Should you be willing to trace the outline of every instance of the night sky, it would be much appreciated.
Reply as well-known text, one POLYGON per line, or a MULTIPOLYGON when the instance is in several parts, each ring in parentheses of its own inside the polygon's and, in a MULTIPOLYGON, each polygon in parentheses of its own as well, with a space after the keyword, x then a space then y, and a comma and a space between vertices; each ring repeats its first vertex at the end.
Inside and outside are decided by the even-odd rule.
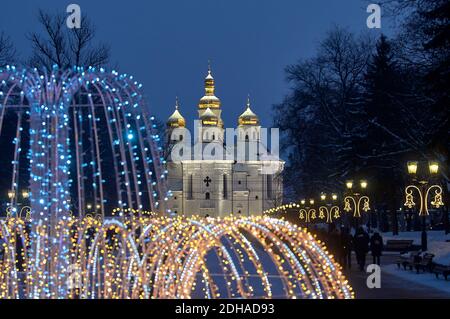
MULTIPOLYGON (((208 59, 212 60, 212 67, 216 82, 216 95, 222 99, 223 117, 226 127, 234 127, 240 114, 244 111, 247 94, 251 94, 253 109, 261 118, 263 127, 271 126, 272 105, 281 101, 288 88, 283 71, 285 66, 313 54, 318 43, 334 25, 347 27, 350 31, 380 33, 366 28, 366 14, 367 1, 361 0, 286 0, 282 1, 256 0, 215 0, 167 1, 129 0, 125 1, 75 0, 71 2, 56 0, 17 0, 2 2, 1 8, 0 29, 5 31, 14 39, 21 58, 25 59, 31 50, 25 34, 38 27, 36 16, 38 8, 65 12, 66 6, 71 3, 80 4, 83 13, 88 15, 97 27, 97 39, 111 45, 112 63, 118 65, 118 71, 134 75, 144 86, 146 96, 150 103, 150 112, 165 122, 173 111, 176 95, 180 100, 182 113, 190 123, 197 116, 196 107, 199 99, 203 94, 203 80, 206 74, 208 59)), ((381 31, 389 34, 387 27, 381 31)))

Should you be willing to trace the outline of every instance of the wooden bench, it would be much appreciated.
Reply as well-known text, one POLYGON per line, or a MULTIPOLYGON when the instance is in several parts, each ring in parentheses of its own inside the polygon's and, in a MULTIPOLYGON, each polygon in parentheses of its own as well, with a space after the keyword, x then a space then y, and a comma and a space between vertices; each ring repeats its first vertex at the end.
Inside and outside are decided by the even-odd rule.
POLYGON ((450 274, 450 265, 443 265, 435 263, 434 262, 432 271, 436 276, 436 278, 439 278, 439 275, 443 275, 443 276, 447 282, 447 279, 450 274))
POLYGON ((433 263, 432 260, 434 256, 434 254, 425 253, 421 258, 414 263, 414 267, 415 267, 417 273, 419 273, 421 269, 423 272, 427 271, 431 272, 433 267, 433 263))
POLYGON ((412 250, 411 247, 412 249, 413 240, 387 240, 385 247, 385 250, 388 251, 395 251, 406 252, 412 250))
POLYGON ((419 252, 413 252, 415 253, 410 253, 409 256, 406 256, 400 255, 396 262, 396 263, 399 269, 402 265, 405 271, 407 268, 408 267, 411 271, 412 269, 414 264, 420 260, 419 252))

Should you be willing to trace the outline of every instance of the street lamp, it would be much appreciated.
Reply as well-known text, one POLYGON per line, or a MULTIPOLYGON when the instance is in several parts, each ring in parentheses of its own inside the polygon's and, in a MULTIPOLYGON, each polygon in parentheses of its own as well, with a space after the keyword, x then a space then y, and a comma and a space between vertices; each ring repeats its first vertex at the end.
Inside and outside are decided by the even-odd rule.
POLYGON ((302 222, 304 220, 306 224, 306 225, 307 230, 309 227, 309 223, 317 218, 317 210, 312 206, 316 203, 314 199, 310 199, 308 202, 308 205, 306 205, 306 200, 302 200, 301 203, 301 207, 299 210, 299 218, 302 222))
POLYGON ((30 195, 30 194, 29 190, 23 190, 22 193, 22 198, 25 199, 29 199, 30 195))
POLYGON ((334 220, 340 218, 340 211, 339 207, 336 202, 338 198, 337 194, 332 194, 331 197, 332 201, 327 201, 327 197, 325 193, 322 193, 320 197, 321 197, 321 205, 319 208, 319 218, 321 219, 325 219, 326 217, 326 223, 328 223, 331 228, 331 224, 333 224, 334 220))
MULTIPOLYGON (((361 211, 368 212, 370 209, 370 200, 368 196, 364 194, 357 192, 353 192, 353 181, 347 181, 346 186, 348 191, 348 195, 344 199, 344 211, 349 212, 353 212, 353 217, 357 218, 361 218, 361 211), (352 206, 352 202, 353 204, 353 209, 352 206)), ((368 182, 365 180, 360 180, 360 187, 362 191, 366 190, 368 186, 368 182)))
MULTIPOLYGON (((417 191, 419 202, 419 214, 422 218, 422 230, 421 243, 423 252, 427 250, 427 241, 426 218, 429 214, 429 203, 437 209, 444 205, 442 198, 443 190, 441 186, 437 183, 435 183, 435 178, 439 171, 439 165, 437 162, 433 161, 428 162, 428 168, 429 174, 428 179, 424 174, 418 175, 419 171, 418 170, 419 166, 417 161, 407 163, 408 172, 413 182, 405 188, 405 203, 404 205, 410 209, 416 206, 415 199, 413 193, 417 191), (432 197, 430 202, 430 196, 432 197)), ((445 216, 446 234, 448 231, 448 216, 445 216)))
POLYGON ((10 200, 14 199, 15 197, 15 192, 13 190, 9 190, 7 195, 10 200))
POLYGON ((348 180, 346 183, 346 187, 349 191, 350 190, 353 188, 353 182, 352 180, 348 180))
POLYGON ((418 166, 418 162, 416 161, 411 161, 407 163, 408 172, 410 175, 414 175, 417 174, 418 166))

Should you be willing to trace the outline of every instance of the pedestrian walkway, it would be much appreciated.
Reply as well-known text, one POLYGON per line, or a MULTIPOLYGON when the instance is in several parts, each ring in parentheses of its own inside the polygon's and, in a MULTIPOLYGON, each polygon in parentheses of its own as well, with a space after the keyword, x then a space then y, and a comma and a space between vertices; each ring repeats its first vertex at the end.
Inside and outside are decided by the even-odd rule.
MULTIPOLYGON (((446 299, 450 298, 450 295, 444 291, 440 290, 412 281, 407 280, 399 276, 395 276, 391 272, 383 271, 383 267, 390 267, 395 261, 396 256, 386 256, 382 257, 381 274, 381 289, 369 289, 366 284, 367 278, 370 274, 360 271, 356 265, 355 256, 352 256, 352 270, 344 272, 348 278, 350 283, 353 287, 355 292, 355 297, 358 299, 446 299)), ((371 263, 371 256, 368 255, 367 261, 371 263)))

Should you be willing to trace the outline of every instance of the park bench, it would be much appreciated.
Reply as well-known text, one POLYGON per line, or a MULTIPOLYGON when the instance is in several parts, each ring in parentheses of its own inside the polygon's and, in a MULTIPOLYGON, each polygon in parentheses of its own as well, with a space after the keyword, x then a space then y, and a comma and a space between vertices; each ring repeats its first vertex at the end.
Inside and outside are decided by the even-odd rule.
POLYGON ((419 260, 420 260, 420 253, 418 252, 411 252, 411 253, 407 255, 403 254, 400 255, 396 263, 399 269, 402 265, 405 271, 407 268, 408 267, 411 271, 412 269, 414 264, 419 260))
POLYGON ((412 250, 411 247, 412 249, 413 240, 387 240, 385 248, 386 251, 395 251, 406 252, 412 250))
POLYGON ((434 256, 434 254, 425 253, 422 257, 415 262, 414 265, 415 268, 417 273, 419 273, 421 269, 423 272, 427 271, 431 272, 432 270, 433 265, 432 260, 434 256))
POLYGON ((444 265, 436 263, 435 264, 434 262, 432 271, 436 276, 436 278, 439 278, 439 275, 443 275, 443 276, 447 282, 447 279, 450 274, 450 265, 444 265))

